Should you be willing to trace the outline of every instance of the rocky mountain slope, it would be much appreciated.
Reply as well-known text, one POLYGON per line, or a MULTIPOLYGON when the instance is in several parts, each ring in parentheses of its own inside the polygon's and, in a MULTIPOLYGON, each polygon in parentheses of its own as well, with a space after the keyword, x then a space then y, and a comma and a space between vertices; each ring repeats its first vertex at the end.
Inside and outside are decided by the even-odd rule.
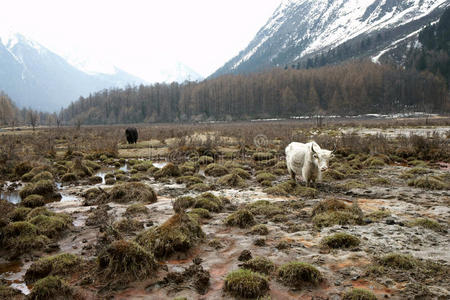
POLYGON ((116 68, 112 74, 90 74, 82 71, 70 64, 63 58, 36 42, 18 33, 0 35, 0 89, 7 93, 16 103, 20 107, 30 107, 45 111, 55 111, 78 99, 81 95, 86 96, 92 92, 115 86, 122 87, 128 84, 137 84, 145 81, 116 68))
POLYGON ((247 47, 211 76, 216 76, 228 73, 237 73, 257 71, 276 66, 282 67, 287 66, 312 67, 346 60, 351 58, 370 57, 375 61, 401 41, 416 38, 419 32, 428 24, 437 20, 443 12, 450 4, 449 0, 374 0, 363 1, 353 0, 284 0, 268 21, 259 31, 247 47))

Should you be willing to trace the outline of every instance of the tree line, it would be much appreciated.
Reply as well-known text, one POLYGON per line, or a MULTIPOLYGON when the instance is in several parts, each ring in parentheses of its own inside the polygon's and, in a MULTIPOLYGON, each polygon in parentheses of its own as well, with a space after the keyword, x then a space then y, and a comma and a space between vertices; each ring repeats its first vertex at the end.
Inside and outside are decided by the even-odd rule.
POLYGON ((389 65, 380 65, 366 61, 348 63, 314 69, 288 69, 278 68, 258 73, 239 75, 225 75, 200 82, 193 82, 132 86, 122 89, 117 88, 104 90, 80 98, 58 113, 42 113, 28 108, 18 109, 5 93, 0 93, 0 126, 26 124, 34 127, 38 124, 43 125, 53 125, 68 124, 73 125, 133 123, 221 121, 244 120, 260 118, 287 118, 299 116, 326 115, 353 115, 369 113, 390 113, 406 111, 450 112, 450 105, 446 83, 442 78, 431 73, 405 69, 389 65))
POLYGON ((407 70, 389 65, 379 65, 366 61, 357 62, 306 70, 276 68, 268 71, 241 75, 225 75, 200 82, 143 85, 121 89, 111 89, 98 92, 86 97, 82 97, 61 112, 60 118, 66 123, 99 124, 173 122, 188 122, 230 120, 245 120, 257 118, 289 117, 313 115, 317 114, 352 115, 367 113, 389 113, 403 111, 449 111, 449 101, 445 82, 440 78, 428 72, 419 72, 415 70, 407 70))
POLYGON ((429 25, 420 32, 418 39, 422 46, 423 47, 411 47, 407 54, 407 67, 414 68, 420 71, 424 71, 426 70, 443 77, 447 82, 447 87, 450 86, 450 8, 448 8, 440 18, 439 22, 429 25))
POLYGON ((9 126, 14 127, 22 125, 30 125, 34 128, 39 125, 61 125, 61 118, 62 114, 41 112, 30 108, 25 108, 19 109, 8 95, 2 91, 0 91, 0 126, 4 127, 9 126))

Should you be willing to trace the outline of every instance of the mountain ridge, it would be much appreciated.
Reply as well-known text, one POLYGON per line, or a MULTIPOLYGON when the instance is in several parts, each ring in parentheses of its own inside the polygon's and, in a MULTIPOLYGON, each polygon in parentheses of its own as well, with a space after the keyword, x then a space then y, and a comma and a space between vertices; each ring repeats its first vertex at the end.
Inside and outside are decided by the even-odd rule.
POLYGON ((389 47, 391 43, 423 27, 427 24, 438 19, 446 7, 450 5, 448 0, 374 0, 365 2, 354 0, 336 0, 332 1, 324 0, 315 1, 311 0, 284 0, 246 48, 216 71, 209 77, 216 77, 223 74, 232 73, 245 73, 264 70, 273 67, 282 67, 296 63, 306 64, 306 59, 326 53, 348 43, 352 47, 363 40, 372 37, 372 44, 365 49, 361 49, 355 56, 360 57, 371 57, 389 47), (384 48, 378 49, 378 41, 383 42, 384 48), (381 40, 377 35, 382 35, 381 40))
MULTIPOLYGON (((20 108, 27 107, 43 111, 55 111, 67 106, 81 97, 87 97, 92 93, 111 88, 123 88, 127 86, 136 86, 142 84, 149 84, 148 81, 131 74, 113 65, 99 61, 70 59, 54 52, 32 39, 10 29, 4 29, 0 34, 0 89, 7 93, 20 108)), ((167 69, 164 74, 160 71, 160 76, 164 82, 172 81, 183 82, 187 79, 202 80, 201 76, 184 64, 177 62, 174 67, 167 69)))

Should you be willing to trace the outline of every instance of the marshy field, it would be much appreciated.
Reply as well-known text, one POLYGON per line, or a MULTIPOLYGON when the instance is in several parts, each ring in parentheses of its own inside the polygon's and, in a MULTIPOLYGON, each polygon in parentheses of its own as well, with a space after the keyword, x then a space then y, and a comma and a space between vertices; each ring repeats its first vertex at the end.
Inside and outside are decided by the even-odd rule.
POLYGON ((424 119, 358 120, 326 122, 319 127, 312 121, 286 121, 177 125, 137 125, 140 140, 135 144, 127 144, 124 133, 127 126, 114 126, 42 128, 0 131, 0 299, 240 299, 245 298, 276 299, 450 299, 450 237, 448 233, 450 218, 450 117, 436 117, 424 119), (290 142, 306 142, 314 139, 323 149, 337 149, 321 182, 307 188, 302 180, 293 181, 287 172, 284 149, 290 142))

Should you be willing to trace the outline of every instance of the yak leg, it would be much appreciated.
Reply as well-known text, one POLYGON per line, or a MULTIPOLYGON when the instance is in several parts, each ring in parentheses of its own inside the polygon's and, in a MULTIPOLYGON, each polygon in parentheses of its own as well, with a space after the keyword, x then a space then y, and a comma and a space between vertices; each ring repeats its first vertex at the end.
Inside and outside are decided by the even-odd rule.
POLYGON ((288 169, 289 173, 292 179, 292 180, 296 181, 296 175, 289 167, 288 169))

